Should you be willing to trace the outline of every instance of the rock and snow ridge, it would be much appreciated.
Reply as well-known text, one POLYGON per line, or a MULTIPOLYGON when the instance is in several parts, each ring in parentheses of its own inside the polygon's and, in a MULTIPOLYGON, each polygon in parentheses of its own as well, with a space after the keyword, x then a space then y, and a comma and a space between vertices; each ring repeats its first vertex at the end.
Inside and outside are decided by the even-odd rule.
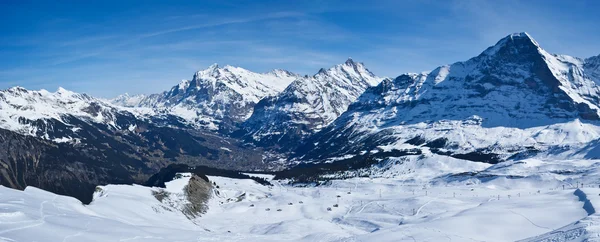
POLYGON ((125 105, 131 107, 139 107, 155 109, 153 115, 167 114, 173 114, 201 127, 213 130, 222 129, 230 129, 232 125, 244 121, 251 115, 254 105, 265 97, 274 95, 280 92, 294 80, 301 76, 290 72, 277 69, 267 73, 255 73, 242 68, 227 65, 223 67, 214 64, 204 70, 196 72, 191 80, 184 80, 179 84, 162 93, 143 96, 121 96, 112 100, 114 104, 125 105))
POLYGON ((411 74, 402 75, 392 80, 385 80, 377 86, 368 89, 333 123, 312 137, 296 153, 309 159, 321 159, 359 154, 381 150, 418 148, 432 150, 438 153, 487 162, 497 162, 522 153, 554 150, 571 146, 578 147, 599 138, 600 89, 589 72, 594 69, 591 60, 586 61, 568 56, 548 54, 528 33, 510 34, 479 55, 467 61, 439 67, 429 73, 411 74))
POLYGON ((121 123, 117 120, 117 116, 122 116, 133 117, 134 115, 125 110, 101 100, 85 94, 74 93, 63 88, 58 88, 57 92, 50 92, 45 90, 35 91, 28 90, 21 87, 15 87, 0 91, 0 128, 15 131, 19 133, 43 138, 57 142, 73 141, 71 137, 80 127, 70 123, 74 118, 88 122, 106 125, 108 128, 117 129, 128 129, 135 125, 134 123, 129 124, 121 123), (64 130, 57 130, 58 128, 53 125, 54 121, 71 128, 64 130))
POLYGON ((382 79, 371 72, 361 63, 356 62, 349 58, 345 63, 334 66, 326 70, 322 69, 313 76, 300 78, 291 83, 287 88, 277 95, 265 98, 257 104, 251 117, 242 125, 248 139, 263 146, 284 146, 295 147, 303 138, 316 132, 327 126, 343 113, 351 103, 355 101, 366 89, 379 83, 382 79))
POLYGON ((585 72, 589 75, 591 79, 595 81, 597 84, 600 83, 600 55, 592 57, 591 57, 584 60, 584 64, 583 67, 585 72))

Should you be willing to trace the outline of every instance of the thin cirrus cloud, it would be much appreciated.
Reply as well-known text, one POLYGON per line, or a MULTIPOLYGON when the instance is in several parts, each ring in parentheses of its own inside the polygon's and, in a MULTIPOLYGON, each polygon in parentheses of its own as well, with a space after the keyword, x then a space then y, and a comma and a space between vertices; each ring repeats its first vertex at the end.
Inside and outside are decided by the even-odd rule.
POLYGON ((293 12, 278 12, 274 13, 270 13, 266 15, 262 16, 255 16, 247 18, 231 19, 227 19, 216 22, 203 24, 186 26, 149 33, 139 36, 139 40, 140 39, 162 35, 176 32, 192 30, 214 27, 232 24, 239 24, 265 20, 274 19, 305 16, 303 13, 293 12))
MULTIPOLYGON (((52 65, 59 65, 83 59, 100 55, 117 48, 132 45, 144 39, 186 31, 203 29, 235 24, 241 24, 272 19, 296 17, 302 16, 304 14, 292 12, 278 12, 265 15, 246 18, 228 19, 201 24, 172 28, 137 35, 129 37, 113 45, 108 45, 90 52, 77 54, 65 58, 61 58, 52 62, 52 65)), ((88 37, 81 39, 69 41, 62 44, 64 46, 68 46, 77 45, 106 40, 115 39, 115 36, 98 36, 96 37, 88 37)))

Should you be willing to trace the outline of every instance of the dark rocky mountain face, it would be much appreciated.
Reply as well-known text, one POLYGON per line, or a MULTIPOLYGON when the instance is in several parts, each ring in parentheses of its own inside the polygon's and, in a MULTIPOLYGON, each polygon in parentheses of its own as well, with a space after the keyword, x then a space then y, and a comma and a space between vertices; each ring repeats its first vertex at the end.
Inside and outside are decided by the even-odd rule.
POLYGON ((118 160, 90 155, 85 152, 66 144, 59 144, 28 136, 24 136, 11 131, 0 129, 0 179, 1 185, 18 189, 23 189, 28 186, 33 186, 60 194, 76 197, 85 203, 91 202, 94 189, 97 185, 110 183, 121 184, 134 182, 135 173, 151 172, 140 160, 133 159, 124 155, 116 157, 118 160), (138 172, 129 171, 129 167, 139 167, 138 172))
POLYGON ((81 142, 77 144, 57 143, 30 136, 24 136, 8 130, 0 130, 0 154, 2 185, 23 190, 27 186, 35 186, 50 191, 76 197, 85 203, 90 202, 95 186, 104 184, 143 183, 162 168, 170 164, 204 165, 229 169, 251 170, 258 169, 269 169, 262 161, 261 152, 241 147, 233 140, 197 132, 193 134, 185 130, 147 125, 144 130, 134 134, 111 130, 101 127, 82 125, 80 132, 81 142))
POLYGON ((598 84, 599 82, 600 84, 600 55, 592 57, 591 57, 585 60, 584 69, 586 74, 593 80, 598 84))

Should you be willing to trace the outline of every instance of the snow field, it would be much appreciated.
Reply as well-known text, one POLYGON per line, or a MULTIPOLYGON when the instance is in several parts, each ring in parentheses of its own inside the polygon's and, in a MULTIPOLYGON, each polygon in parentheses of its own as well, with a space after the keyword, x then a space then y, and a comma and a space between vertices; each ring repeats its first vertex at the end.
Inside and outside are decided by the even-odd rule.
MULTIPOLYGON (((390 178, 358 178, 334 181, 320 187, 295 187, 276 180, 273 187, 261 186, 253 181, 210 176, 210 180, 218 186, 210 200, 208 213, 190 222, 181 212, 158 201, 151 193, 159 189, 133 185, 110 185, 101 187, 90 205, 84 206, 72 198, 60 196, 31 187, 21 191, 0 187, 0 241, 448 241, 515 241, 553 232, 577 221, 593 221, 595 215, 589 216, 575 189, 533 179, 498 179, 483 183, 457 182, 431 184, 411 182, 390 178)), ((166 190, 173 196, 179 196, 189 177, 185 176, 168 183, 166 190)), ((600 188, 582 188, 592 204, 600 202, 594 195, 600 193, 600 188)))

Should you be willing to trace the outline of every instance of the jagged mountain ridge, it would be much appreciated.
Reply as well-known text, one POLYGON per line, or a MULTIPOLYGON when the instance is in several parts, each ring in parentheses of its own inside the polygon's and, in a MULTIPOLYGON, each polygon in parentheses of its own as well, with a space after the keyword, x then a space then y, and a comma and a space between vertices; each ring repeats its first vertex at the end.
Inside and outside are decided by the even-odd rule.
POLYGON ((313 76, 300 78, 291 83, 287 88, 277 95, 264 98, 257 104, 251 117, 242 125, 245 132, 246 139, 262 146, 294 147, 304 138, 320 130, 328 125, 344 112, 351 103, 367 88, 378 84, 383 79, 376 76, 361 63, 355 62, 350 58, 343 64, 337 65, 326 70, 322 69, 313 76))
POLYGON ((584 64, 583 67, 585 71, 597 84, 600 83, 600 55, 592 57, 591 57, 584 60, 584 64))
POLYGON ((590 74, 591 62, 563 55, 551 55, 541 48, 526 32, 507 36, 478 56, 466 61, 440 67, 429 73, 401 75, 393 80, 385 80, 377 86, 367 89, 356 102, 352 104, 344 114, 328 127, 308 139, 304 145, 295 152, 302 160, 321 160, 336 157, 348 157, 384 151, 417 149, 424 154, 433 152, 460 158, 488 162, 498 162, 515 156, 557 149, 558 147, 581 146, 598 138, 599 97, 600 90, 590 74))
POLYGON ((108 127, 116 130, 123 129, 133 129, 136 124, 129 122, 123 123, 119 122, 118 116, 128 117, 119 120, 131 120, 136 119, 134 115, 130 113, 88 95, 76 93, 60 88, 54 93, 45 90, 35 91, 31 91, 21 87, 16 87, 0 91, 0 128, 11 130, 24 134, 43 138, 57 142, 71 142, 75 143, 79 141, 74 139, 80 127, 69 124, 69 119, 75 118, 88 122, 106 125, 108 127), (64 124, 67 128, 59 129, 50 123, 54 122, 64 124))
POLYGON ((244 121, 251 115, 254 105, 265 97, 274 95, 280 92, 294 80, 301 76, 284 70, 277 69, 267 73, 255 73, 239 67, 225 66, 221 68, 216 63, 206 69, 196 72, 191 80, 186 80, 162 93, 143 96, 121 96, 111 100, 114 104, 136 107, 151 108, 155 111, 151 115, 173 114, 199 126, 212 130, 230 130, 235 125, 244 121))

